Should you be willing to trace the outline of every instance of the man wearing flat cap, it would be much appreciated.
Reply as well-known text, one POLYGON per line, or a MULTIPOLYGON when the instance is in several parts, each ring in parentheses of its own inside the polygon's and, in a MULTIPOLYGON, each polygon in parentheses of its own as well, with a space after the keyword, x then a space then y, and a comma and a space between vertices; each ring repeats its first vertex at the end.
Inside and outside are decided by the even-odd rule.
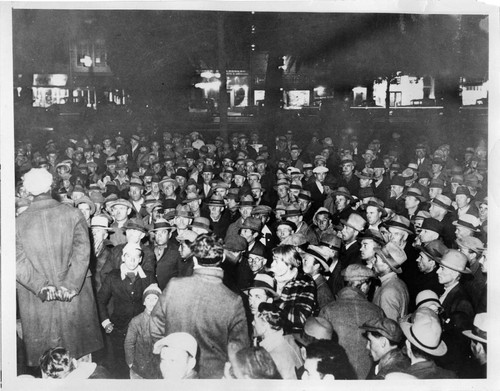
POLYGON ((367 341, 363 336, 363 331, 358 328, 370 319, 383 317, 383 311, 377 306, 368 301, 367 296, 373 280, 375 276, 374 272, 366 266, 359 264, 351 264, 342 273, 346 286, 338 292, 336 299, 321 310, 319 315, 329 321, 338 337, 339 344, 345 349, 349 359, 353 366, 358 379, 366 379, 373 362, 366 348, 367 341))
POLYGON ((387 374, 394 372, 401 372, 407 369, 410 364, 408 357, 402 352, 401 347, 404 337, 401 329, 398 323, 392 319, 383 316, 370 319, 359 328, 365 331, 368 342, 366 347, 374 363, 366 379, 384 379, 387 374))

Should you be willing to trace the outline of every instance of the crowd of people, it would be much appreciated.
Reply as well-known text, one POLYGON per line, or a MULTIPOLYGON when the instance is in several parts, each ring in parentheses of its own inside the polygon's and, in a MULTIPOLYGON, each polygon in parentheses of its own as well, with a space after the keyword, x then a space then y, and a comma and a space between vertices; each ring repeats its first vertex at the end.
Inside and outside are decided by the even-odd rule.
POLYGON ((186 134, 166 131, 153 138, 140 128, 128 137, 116 133, 99 136, 71 135, 34 144, 29 139, 16 140, 16 257, 18 337, 18 375, 51 378, 212 379, 417 379, 486 378, 487 323, 487 150, 484 142, 454 150, 448 145, 432 145, 424 138, 409 149, 401 144, 399 132, 393 132, 388 142, 373 139, 359 140, 356 134, 344 132, 338 137, 321 137, 317 132, 305 143, 297 143, 291 130, 275 138, 273 145, 261 144, 258 132, 231 134, 228 141, 219 136, 210 141, 197 131, 186 134))

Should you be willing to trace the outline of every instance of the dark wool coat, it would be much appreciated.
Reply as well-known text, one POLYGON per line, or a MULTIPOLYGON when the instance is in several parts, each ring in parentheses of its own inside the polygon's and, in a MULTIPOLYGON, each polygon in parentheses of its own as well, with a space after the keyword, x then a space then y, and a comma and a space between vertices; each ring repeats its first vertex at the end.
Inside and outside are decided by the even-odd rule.
POLYGON ((80 211, 67 205, 62 204, 48 196, 42 195, 36 198, 26 211, 16 219, 16 267, 17 293, 28 366, 36 366, 42 353, 51 347, 62 346, 69 350, 76 359, 102 348, 103 344, 89 270, 90 244, 87 224, 80 211), (80 292, 69 302, 55 301, 43 302, 35 295, 46 285, 62 286, 80 292))

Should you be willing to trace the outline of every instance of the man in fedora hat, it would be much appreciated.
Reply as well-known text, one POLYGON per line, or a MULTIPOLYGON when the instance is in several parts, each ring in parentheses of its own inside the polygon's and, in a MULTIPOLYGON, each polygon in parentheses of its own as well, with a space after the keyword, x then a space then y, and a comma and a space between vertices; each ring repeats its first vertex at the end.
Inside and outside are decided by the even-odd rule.
POLYGON ((351 205, 354 199, 349 190, 345 187, 340 187, 333 191, 330 196, 334 198, 334 210, 329 210, 332 214, 332 225, 339 225, 341 219, 346 220, 353 211, 351 205))
POLYGON ((406 338, 405 344, 408 356, 411 362, 410 367, 404 371, 420 379, 443 379, 456 378, 456 373, 442 368, 436 365, 435 360, 445 355, 447 351, 447 345, 442 339, 442 332, 441 323, 437 314, 429 308, 421 307, 414 313, 413 322, 401 322, 401 328, 406 338))
POLYGON ((128 244, 133 244, 139 246, 142 251, 142 260, 141 267, 145 270, 155 273, 155 259, 154 254, 150 247, 145 243, 142 242, 148 232, 148 229, 144 223, 144 221, 138 218, 132 218, 127 220, 127 221, 123 228, 125 231, 126 242, 117 245, 112 248, 110 257, 102 269, 101 274, 104 276, 114 269, 118 269, 122 261, 122 252, 124 247, 128 244))
POLYGON ((233 235, 238 235, 239 230, 246 219, 251 216, 252 210, 255 205, 252 195, 245 195, 241 197, 238 205, 239 214, 240 212, 240 217, 236 221, 229 225, 226 233, 226 237, 233 235))
POLYGON ((149 232, 155 236, 153 242, 150 246, 155 258, 155 272, 159 288, 163 290, 172 277, 176 277, 178 274, 177 266, 181 259, 179 251, 178 240, 170 240, 171 234, 176 228, 170 224, 164 219, 157 219, 153 227, 149 232))
POLYGON ((329 171, 327 167, 322 166, 318 166, 313 169, 313 173, 315 177, 314 181, 307 184, 306 186, 306 190, 310 191, 312 200, 312 205, 311 207, 314 212, 320 207, 322 206, 326 198, 326 194, 323 183, 324 184, 326 176, 329 171))
POLYGON ((112 229, 109 227, 110 217, 104 214, 94 215, 91 221, 92 246, 91 250, 90 267, 92 274, 93 286, 96 294, 98 292, 105 277, 101 272, 103 267, 111 256, 112 244, 107 240, 109 233, 112 229))
POLYGON ((252 284, 241 291, 248 295, 249 322, 250 327, 254 316, 257 314, 259 305, 263 302, 272 303, 278 296, 276 289, 277 282, 272 275, 262 272, 256 274, 252 284))
POLYGON ((201 205, 203 197, 203 196, 193 192, 189 192, 186 196, 182 203, 185 205, 188 205, 191 212, 193 216, 193 218, 200 217, 201 215, 201 205))
POLYGON ((124 226, 128 220, 129 216, 132 211, 132 205, 130 201, 120 198, 113 201, 107 203, 106 208, 109 208, 114 221, 110 227, 113 228, 113 232, 109 238, 112 244, 115 245, 122 244, 127 242, 124 226))
POLYGON ((373 264, 375 260, 375 250, 381 248, 385 243, 384 239, 382 235, 379 231, 368 228, 357 237, 357 239, 360 243, 360 258, 369 268, 373 269, 373 264))
POLYGON ((390 187, 390 194, 388 199, 387 206, 396 212, 396 214, 401 214, 405 213, 405 202, 403 197, 405 186, 405 179, 400 175, 396 175, 392 177, 390 187))
POLYGON ((439 221, 441 229, 440 230, 443 241, 446 246, 450 248, 455 247, 454 241, 456 240, 455 230, 457 230, 453 224, 453 221, 457 220, 457 215, 452 205, 452 201, 447 195, 442 194, 436 196, 430 201, 429 212, 431 217, 439 221))
POLYGON ((389 195, 389 191, 390 183, 388 178, 384 175, 386 170, 382 159, 376 159, 373 163, 373 179, 372 186, 374 191, 375 197, 381 200, 385 203, 389 195))
POLYGON ((407 218, 413 223, 416 215, 422 208, 423 204, 426 200, 425 196, 423 196, 422 192, 419 188, 415 187, 409 187, 403 196, 405 203, 405 212, 401 215, 407 218))
POLYGON ((463 285, 469 296, 474 307, 476 313, 486 311, 486 305, 485 301, 486 297, 486 275, 481 269, 480 260, 485 249, 482 242, 478 238, 469 236, 468 237, 456 239, 460 251, 467 256, 472 278, 467 278, 463 280, 463 285))
POLYGON ((488 320, 488 316, 486 312, 480 312, 474 317, 473 326, 470 330, 463 331, 463 334, 470 339, 470 345, 472 353, 475 359, 476 364, 471 372, 470 378, 486 378, 487 372, 487 342, 488 320))
POLYGON ((409 302, 409 293, 406 285, 398 276, 402 271, 401 266, 406 260, 406 255, 403 250, 391 242, 390 242, 380 249, 375 250, 375 254, 374 270, 380 280, 381 284, 375 291, 372 302, 382 308, 387 317, 396 321, 407 314, 409 302))
POLYGON ((217 194, 215 194, 207 201, 205 201, 205 204, 208 208, 209 214, 202 213, 202 216, 207 217, 214 233, 218 236, 222 238, 226 236, 227 230, 231 223, 231 219, 230 212, 226 208, 224 198, 217 194))
POLYGON ((365 331, 368 342, 366 346, 373 361, 372 367, 366 379, 385 379, 388 374, 395 372, 401 372, 407 369, 411 363, 408 358, 402 351, 401 346, 404 336, 398 323, 392 319, 386 317, 384 315, 370 319, 359 328, 365 331))
POLYGON ((335 300, 323 308, 320 312, 320 316, 325 318, 332 324, 334 332, 337 334, 339 343, 346 351, 350 361, 352 363, 358 379, 366 379, 373 362, 366 349, 367 342, 359 328, 367 321, 374 318, 379 318, 383 316, 383 311, 377 306, 368 301, 367 296, 374 278, 375 274, 372 270, 365 266, 360 264, 352 264, 342 271, 343 278, 345 281, 345 287, 339 291, 335 300))
POLYGON ((360 244, 357 240, 358 235, 365 229, 366 221, 362 216, 356 213, 349 214, 348 220, 341 220, 342 228, 340 232, 342 241, 342 245, 339 256, 342 270, 351 264, 357 263, 361 264, 363 263, 360 257, 360 244))
POLYGON ((312 277, 316 285, 317 291, 317 302, 320 309, 324 307, 329 303, 335 299, 332 293, 325 277, 328 276, 330 271, 328 262, 332 260, 329 257, 329 252, 324 250, 326 248, 313 245, 309 245, 302 253, 303 267, 304 272, 312 277))
POLYGON ((384 208, 384 203, 380 200, 372 196, 364 206, 365 208, 366 219, 368 223, 368 229, 378 230, 378 226, 382 223, 382 218, 388 214, 384 208))
POLYGON ((297 203, 293 203, 286 207, 284 216, 282 217, 286 220, 292 222, 296 225, 296 229, 294 233, 302 234, 306 237, 310 244, 317 244, 318 240, 314 231, 303 219, 303 214, 300 207, 297 203))

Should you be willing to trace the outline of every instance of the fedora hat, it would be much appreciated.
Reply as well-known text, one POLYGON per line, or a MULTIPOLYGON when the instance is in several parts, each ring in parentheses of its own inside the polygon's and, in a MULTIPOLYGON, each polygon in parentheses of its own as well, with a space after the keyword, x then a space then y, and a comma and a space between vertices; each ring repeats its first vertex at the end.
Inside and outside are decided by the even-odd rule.
POLYGON ((298 197, 300 199, 302 199, 308 201, 312 201, 311 192, 307 190, 300 190, 298 197))
POLYGON ((123 227, 125 230, 132 229, 140 231, 144 233, 148 232, 147 231, 147 228, 143 220, 139 218, 131 218, 126 221, 126 222, 123 227))
POLYGON ((155 232, 162 229, 168 229, 172 230, 176 229, 176 227, 171 225, 166 221, 168 220, 163 219, 159 218, 161 219, 157 219, 153 226, 153 228, 148 231, 151 232, 155 232))
POLYGON ((203 195, 198 194, 193 192, 188 192, 190 193, 187 193, 186 198, 181 203, 185 205, 193 201, 200 200, 204 199, 203 195))
POLYGON ((358 191, 358 196, 360 200, 363 200, 367 198, 374 198, 375 196, 375 194, 373 188, 370 186, 365 188, 360 188, 358 191))
POLYGON ((416 247, 419 250, 432 260, 436 261, 437 259, 441 259, 448 250, 449 250, 440 239, 437 239, 416 247))
POLYGON ((348 218, 347 220, 342 219, 340 220, 341 224, 348 226, 354 229, 359 232, 363 231, 365 227, 367 222, 366 221, 362 216, 356 213, 351 213, 348 218))
POLYGON ((441 356, 445 355, 447 351, 447 347, 444 341, 441 339, 442 331, 441 323, 437 314, 429 308, 423 307, 419 307, 413 315, 413 323, 407 322, 401 322, 400 326, 405 336, 411 344, 417 347, 423 351, 433 356, 441 356))
POLYGON ((348 189, 344 187, 339 187, 339 188, 333 191, 332 194, 335 196, 340 195, 338 196, 343 196, 352 201, 353 199, 353 197, 348 189))
POLYGON ((405 253, 400 247, 393 243, 389 241, 384 247, 379 249, 375 249, 375 253, 380 256, 383 262, 384 262, 395 272, 399 274, 402 272, 401 265, 408 259, 405 253))
POLYGON ((478 232, 480 231, 479 227, 481 223, 479 219, 476 217, 472 215, 466 214, 464 214, 456 221, 453 222, 453 225, 458 226, 460 226, 468 229, 474 232, 478 232))
POLYGON ((426 230, 435 232, 439 234, 440 236, 442 233, 442 228, 441 224, 438 220, 431 217, 429 218, 424 218, 424 219, 421 226, 421 230, 426 230))
POLYGON ((320 241, 318 245, 324 247, 328 248, 335 251, 340 251, 341 245, 341 238, 334 233, 329 233, 321 235, 320 241))
POLYGON ((110 223, 109 219, 106 215, 102 214, 100 214, 93 217, 92 216, 91 223, 91 229, 95 228, 98 229, 103 229, 108 231, 112 231, 114 229, 109 227, 109 223, 110 223))
POLYGON ((387 227, 391 227, 399 229, 404 231, 410 234, 413 234, 413 230, 411 228, 411 224, 410 220, 403 216, 399 215, 394 215, 391 220, 390 220, 385 223, 387 227))
POLYGON ((375 197, 370 197, 370 198, 363 206, 366 211, 367 206, 372 206, 376 208, 382 213, 382 217, 383 217, 387 216, 387 212, 384 207, 384 202, 381 200, 375 197))
POLYGON ((361 179, 373 179, 374 177, 374 171, 372 168, 368 168, 366 167, 361 171, 359 173, 359 171, 355 173, 355 177, 356 176, 361 179))
POLYGON ((329 259, 330 259, 322 247, 314 245, 309 245, 304 251, 304 253, 309 255, 315 258, 321 265, 323 267, 325 272, 329 272, 329 259))
POLYGON ((459 251, 454 249, 450 249, 449 251, 445 253, 441 259, 436 259, 436 262, 443 266, 447 268, 458 272, 462 274, 472 274, 471 270, 466 266, 468 261, 467 256, 459 251))
POLYGON ((278 298, 279 296, 277 293, 277 283, 273 276, 265 273, 257 273, 254 278, 253 283, 242 291, 248 294, 251 289, 263 289, 270 293, 274 298, 278 298))
POLYGON ((187 241, 192 243, 197 239, 198 235, 197 233, 191 230, 187 229, 185 230, 183 230, 176 238, 176 239, 178 242, 182 242, 187 241))
POLYGON ((400 175, 396 175, 392 178, 391 183, 391 185, 400 186, 405 187, 406 183, 406 182, 405 178, 400 175))
POLYGON ((190 206, 178 204, 175 211, 175 217, 183 217, 192 219, 194 216, 192 212, 189 207, 190 206))
POLYGON ((376 332, 380 334, 389 340, 396 343, 400 343, 403 338, 403 334, 399 324, 392 319, 385 317, 378 317, 370 320, 366 322, 361 326, 359 328, 366 331, 372 332, 376 332))
POLYGON ((130 187, 135 186, 135 187, 144 188, 144 186, 143 182, 140 178, 134 177, 130 179, 129 187, 130 185, 130 187))
POLYGON ((426 201, 426 197, 423 194, 421 190, 415 187, 412 187, 408 189, 407 190, 403 196, 403 198, 405 198, 409 196, 412 196, 419 200, 421 202, 422 202, 426 201))
POLYGON ((264 205, 256 205, 252 211, 252 215, 254 216, 263 215, 270 215, 272 211, 272 209, 270 206, 264 205))
POLYGON ((437 205, 438 206, 446 210, 451 211, 452 209, 452 200, 447 196, 443 194, 438 194, 435 198, 431 200, 431 204, 437 205))
POLYGON ((295 340, 301 344, 305 346, 309 345, 312 341, 305 336, 313 337, 316 340, 331 340, 333 335, 334 330, 332 324, 326 319, 322 317, 309 317, 306 321, 304 325, 303 333, 301 335, 297 334, 293 335, 295 340))
POLYGON ((255 202, 252 196, 247 194, 241 197, 239 202, 239 206, 255 206, 255 202))
POLYGON ((173 184, 176 189, 178 185, 178 182, 174 179, 167 176, 164 176, 160 182, 159 181, 159 186, 162 187, 164 183, 168 183, 169 182, 173 184))
POLYGON ((487 343, 487 319, 488 317, 486 312, 482 312, 484 313, 479 313, 475 315, 472 330, 467 330, 461 332, 469 338, 483 343, 487 343))
POLYGON ((416 308, 420 308, 421 306, 425 307, 430 308, 431 305, 438 305, 436 306, 442 307, 441 303, 437 294, 433 291, 429 289, 421 291, 417 294, 416 299, 416 308))
POLYGON ((329 171, 329 169, 327 167, 323 166, 318 166, 313 169, 313 173, 328 173, 329 171))
POLYGON ((297 228, 296 224, 290 221, 286 220, 281 220, 276 223, 276 230, 279 226, 283 225, 286 225, 290 227, 293 233, 294 232, 297 228))
POLYGON ((366 229, 366 230, 359 234, 357 238, 358 242, 366 239, 370 239, 382 246, 385 245, 385 241, 380 231, 372 229, 366 229))
POLYGON ((289 188, 290 188, 290 182, 286 179, 279 179, 276 184, 273 188, 275 189, 273 190, 277 190, 279 186, 285 186, 289 188))
POLYGON ((472 236, 468 236, 464 238, 457 239, 457 243, 460 248, 465 248, 477 254, 481 254, 486 249, 480 239, 477 238, 472 236))
POLYGON ((220 206, 224 207, 225 206, 224 199, 223 197, 217 194, 213 194, 206 204, 208 206, 220 206))
POLYGON ((298 205, 299 204, 291 204, 287 206, 286 206, 284 215, 283 216, 284 218, 296 216, 302 216, 302 214, 303 214, 298 205))
POLYGON ((133 207, 130 201, 127 200, 122 198, 118 198, 118 199, 110 201, 107 205, 110 209, 111 208, 117 205, 122 205, 132 209, 133 207))
POLYGON ((210 221, 208 218, 200 216, 201 217, 196 217, 194 218, 192 223, 187 227, 190 228, 200 228, 205 230, 209 232, 213 232, 210 226, 210 221))
POLYGON ((248 219, 247 217, 241 226, 240 225, 240 230, 243 229, 249 229, 256 232, 260 232, 262 228, 262 222, 260 218, 254 217, 248 217, 248 219))

